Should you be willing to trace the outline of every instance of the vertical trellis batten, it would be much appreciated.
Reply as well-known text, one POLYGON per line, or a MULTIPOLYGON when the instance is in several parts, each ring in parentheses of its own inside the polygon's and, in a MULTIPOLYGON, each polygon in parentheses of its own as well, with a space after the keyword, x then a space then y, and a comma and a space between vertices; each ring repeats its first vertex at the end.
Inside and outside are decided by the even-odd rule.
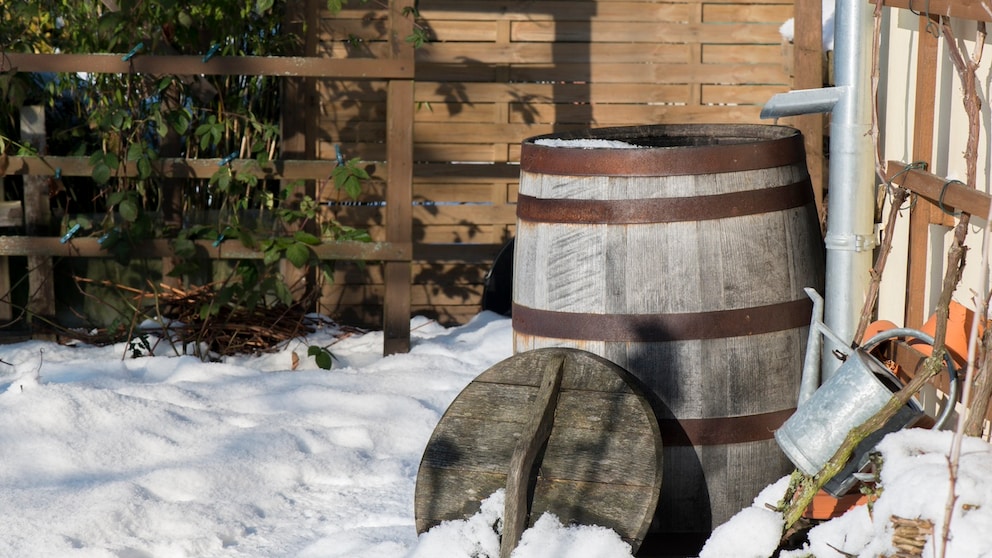
MULTIPOLYGON (((412 79, 390 80, 387 89, 387 150, 388 172, 386 196, 386 241, 409 244, 412 240, 412 201, 414 88, 412 79)), ((386 287, 384 302, 384 354, 407 352, 410 348, 410 322, 412 266, 410 261, 386 262, 384 272, 386 287)), ((413 29, 412 17, 406 13, 413 9, 413 0, 390 0, 389 7, 391 30, 389 36, 390 54, 392 58, 407 61, 413 66, 413 47, 406 41, 413 29)))
MULTIPOLYGON (((27 255, 29 292, 27 306, 28 317, 33 326, 37 326, 36 318, 51 318, 56 315, 53 260, 47 256, 27 255)), ((24 218, 25 234, 32 236, 42 236, 51 234, 51 215, 49 205, 49 180, 42 176, 24 176, 24 218)), ((20 116, 22 140, 33 147, 41 154, 46 153, 46 135, 44 107, 39 105, 22 107, 20 116)))

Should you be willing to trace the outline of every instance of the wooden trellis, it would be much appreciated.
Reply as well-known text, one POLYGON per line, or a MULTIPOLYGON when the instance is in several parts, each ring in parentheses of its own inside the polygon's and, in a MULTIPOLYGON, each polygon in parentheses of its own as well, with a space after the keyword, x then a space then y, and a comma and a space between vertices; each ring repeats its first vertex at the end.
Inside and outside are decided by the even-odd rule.
MULTIPOLYGON (((121 54, 92 54, 84 55, 3 53, 0 57, 0 71, 185 74, 195 67, 197 73, 212 75, 253 75, 358 80, 376 79, 388 81, 387 111, 389 132, 386 144, 386 240, 370 244, 351 242, 326 243, 313 248, 319 258, 331 260, 372 260, 385 262, 386 280, 383 327, 385 336, 384 353, 406 352, 410 345, 410 288, 412 245, 411 237, 413 93, 414 58, 412 45, 406 41, 412 30, 412 20, 406 13, 413 8, 413 0, 389 0, 387 47, 376 60, 326 58, 313 55, 316 50, 312 35, 306 42, 307 55, 298 57, 212 57, 205 61, 199 56, 141 55, 124 60, 121 54)), ((51 257, 109 257, 94 238, 73 238, 62 243, 58 237, 35 235, 41 222, 47 222, 47 179, 56 176, 89 176, 92 171, 86 157, 47 157, 41 144, 42 151, 38 157, 9 156, 3 175, 25 175, 24 225, 28 236, 0 236, 0 256, 26 256, 39 259, 28 266, 39 271, 31 274, 29 313, 50 316, 54 299, 50 271, 45 271, 51 257)), ((260 168, 234 163, 234 171, 281 180, 326 180, 335 163, 302 159, 278 160, 260 168)), ((162 177, 208 177, 217 169, 218 159, 161 159, 154 164, 162 177)), ((313 144, 313 130, 307 128, 306 115, 299 116, 300 104, 290 103, 284 106, 288 154, 306 153, 298 145, 313 144)), ((200 242, 199 249, 210 258, 262 258, 262 254, 231 243, 215 246, 200 242)), ((153 241, 139 247, 147 257, 172 257, 172 248, 164 241, 153 241)), ((314 0, 305 0, 303 17, 315 17, 319 4, 314 0)), ((290 93, 307 96, 305 81, 295 83, 290 93)), ((137 176, 135 167, 126 165, 118 176, 137 176)))

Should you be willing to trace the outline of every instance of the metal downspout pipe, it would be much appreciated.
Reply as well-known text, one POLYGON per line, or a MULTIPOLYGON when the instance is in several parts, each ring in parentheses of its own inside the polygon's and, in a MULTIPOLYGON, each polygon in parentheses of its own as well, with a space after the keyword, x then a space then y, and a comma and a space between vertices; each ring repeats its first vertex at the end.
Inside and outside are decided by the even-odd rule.
POLYGON ((875 245, 873 210, 874 168, 873 144, 869 133, 871 128, 870 76, 873 5, 862 0, 837 0, 835 15, 834 69, 836 86, 831 88, 792 91, 774 96, 763 108, 761 118, 774 118, 820 112, 832 112, 830 132, 829 194, 827 203, 826 262, 824 324, 839 338, 849 343, 847 347, 837 347, 836 342, 828 337, 823 340, 821 371, 823 382, 831 376, 842 363, 833 356, 833 348, 849 351, 870 279, 872 252, 875 245))

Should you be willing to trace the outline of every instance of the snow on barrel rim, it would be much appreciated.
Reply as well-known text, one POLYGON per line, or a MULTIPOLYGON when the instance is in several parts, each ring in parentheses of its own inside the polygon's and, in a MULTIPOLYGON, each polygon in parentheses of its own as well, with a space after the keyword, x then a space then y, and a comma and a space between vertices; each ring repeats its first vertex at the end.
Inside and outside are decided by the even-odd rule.
POLYGON ((553 133, 533 137, 523 141, 520 158, 521 171, 551 175, 578 176, 686 176, 772 168, 791 164, 798 160, 806 161, 801 132, 788 126, 746 124, 667 124, 660 125, 613 127, 553 133))

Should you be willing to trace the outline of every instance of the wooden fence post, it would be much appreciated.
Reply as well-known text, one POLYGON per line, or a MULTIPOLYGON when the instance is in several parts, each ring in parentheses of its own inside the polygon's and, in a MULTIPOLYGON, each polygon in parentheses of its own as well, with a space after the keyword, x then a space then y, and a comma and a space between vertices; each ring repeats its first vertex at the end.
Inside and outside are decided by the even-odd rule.
MULTIPOLYGON (((289 77, 282 80, 284 96, 282 106, 281 124, 282 128, 281 157, 285 159, 315 160, 316 156, 316 121, 311 117, 317 110, 315 77, 289 77)), ((303 37, 302 51, 297 53, 307 57, 316 55, 319 21, 319 6, 315 0, 300 0, 288 3, 286 18, 287 31, 303 37)), ((302 284, 305 290, 299 296, 309 301, 315 293, 317 273, 314 269, 302 270, 283 260, 280 270, 289 287, 302 284)), ((316 184, 315 180, 307 180, 295 186, 296 180, 283 185, 292 187, 292 203, 297 206, 306 196, 317 199, 316 184)), ((316 234, 321 233, 314 224, 310 222, 307 231, 316 234)))
MULTIPOLYGON (((392 79, 388 85, 387 112, 387 151, 386 238, 387 242, 406 244, 412 242, 412 203, 414 87, 413 79, 392 79)), ((411 346, 410 331, 412 276, 412 261, 395 261, 384 263, 385 294, 384 299, 384 354, 407 353, 411 346)), ((407 12, 414 6, 410 0, 391 0, 389 6, 391 31, 390 36, 391 54, 393 58, 404 59, 413 64, 413 48, 405 39, 413 31, 412 16, 407 12)))
MULTIPOLYGON (((54 272, 52 258, 44 256, 27 256, 29 291, 27 306, 27 316, 30 327, 37 325, 37 317, 53 318, 55 315, 54 272)), ((24 191, 23 196, 25 235, 30 236, 50 236, 51 214, 49 204, 49 183, 47 177, 34 175, 24 175, 23 180, 24 191)), ((24 106, 20 112, 21 141, 30 145, 43 155, 46 151, 45 115, 43 106, 24 106)))

